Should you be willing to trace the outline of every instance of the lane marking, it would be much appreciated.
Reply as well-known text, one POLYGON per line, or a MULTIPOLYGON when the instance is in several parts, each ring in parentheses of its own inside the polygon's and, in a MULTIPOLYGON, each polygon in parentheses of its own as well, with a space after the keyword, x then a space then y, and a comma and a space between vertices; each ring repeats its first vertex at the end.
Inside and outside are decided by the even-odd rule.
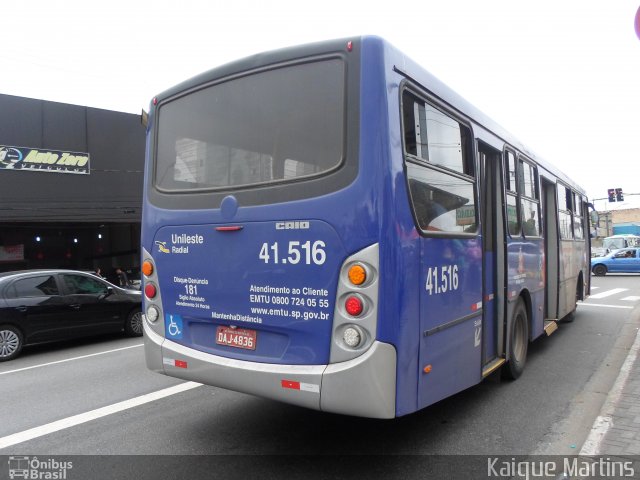
POLYGON ((22 368, 1 372, 0 371, 0 375, 2 375, 19 372, 52 365, 68 362, 91 357, 125 350, 140 347, 145 344, 136 344, 136 345, 114 349, 81 356, 65 359, 57 361, 40 364, 22 368))
POLYGON ((610 290, 590 296, 589 298, 594 299, 600 299, 614 295, 629 290, 626 288, 616 288, 611 290, 610 290))
POLYGON ((602 454, 601 445, 606 435, 613 423, 613 412, 620 401, 627 381, 640 350, 640 330, 638 330, 635 340, 621 368, 618 376, 601 409, 600 414, 595 420, 591 430, 579 453, 580 456, 593 456, 602 454))
POLYGON ((585 303, 583 302, 578 305, 582 306, 593 307, 607 308, 628 309, 633 309, 633 307, 631 306, 623 306, 613 305, 599 304, 585 303))
POLYGON ((168 388, 147 394, 83 413, 62 419, 46 424, 0 438, 0 450, 21 443, 94 420, 151 402, 196 388, 203 384, 192 382, 186 382, 168 388))
POLYGON ((624 298, 620 299, 623 301, 632 301, 634 302, 640 300, 640 296, 629 296, 624 298))

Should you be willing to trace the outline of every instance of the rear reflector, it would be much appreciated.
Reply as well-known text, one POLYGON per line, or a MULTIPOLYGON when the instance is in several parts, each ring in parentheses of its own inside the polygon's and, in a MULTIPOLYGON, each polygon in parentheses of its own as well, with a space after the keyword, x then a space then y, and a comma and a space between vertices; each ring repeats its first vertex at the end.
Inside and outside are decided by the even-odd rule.
POLYGON ((163 358, 163 364, 176 367, 178 368, 182 368, 187 369, 188 365, 186 361, 168 358, 163 358))
POLYGON ((312 384, 294 381, 288 380, 281 380, 281 384, 282 388, 296 390, 304 391, 314 393, 320 393, 320 386, 316 384, 312 384))
POLYGON ((281 384, 282 388, 286 388, 291 389, 300 390, 300 382, 298 382, 287 380, 281 380, 281 384))

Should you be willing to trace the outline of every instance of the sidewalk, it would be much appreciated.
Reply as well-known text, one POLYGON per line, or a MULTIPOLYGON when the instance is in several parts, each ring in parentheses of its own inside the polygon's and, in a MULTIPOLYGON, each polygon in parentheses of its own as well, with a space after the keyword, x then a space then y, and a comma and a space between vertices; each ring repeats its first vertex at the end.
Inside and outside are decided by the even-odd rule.
POLYGON ((638 457, 640 453, 640 360, 638 356, 640 352, 640 330, 638 330, 635 340, 621 368, 618 376, 580 452, 580 456, 611 456, 636 462, 636 471, 640 473, 640 461, 638 457))

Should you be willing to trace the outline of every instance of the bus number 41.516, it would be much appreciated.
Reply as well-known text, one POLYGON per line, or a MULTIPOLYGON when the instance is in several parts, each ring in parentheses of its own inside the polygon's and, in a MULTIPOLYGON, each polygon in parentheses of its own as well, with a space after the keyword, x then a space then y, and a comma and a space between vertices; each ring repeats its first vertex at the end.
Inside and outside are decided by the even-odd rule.
POLYGON ((289 241, 287 247, 281 247, 278 242, 268 243, 263 243, 259 253, 259 257, 264 263, 285 264, 294 264, 303 263, 309 265, 313 264, 320 265, 324 264, 326 260, 326 254, 324 248, 326 246, 323 241, 319 240, 314 242, 308 241, 302 243, 299 241, 289 241))
POLYGON ((449 291, 457 290, 459 282, 458 275, 458 265, 445 265, 441 267, 428 267, 425 288, 429 295, 445 293, 449 291))

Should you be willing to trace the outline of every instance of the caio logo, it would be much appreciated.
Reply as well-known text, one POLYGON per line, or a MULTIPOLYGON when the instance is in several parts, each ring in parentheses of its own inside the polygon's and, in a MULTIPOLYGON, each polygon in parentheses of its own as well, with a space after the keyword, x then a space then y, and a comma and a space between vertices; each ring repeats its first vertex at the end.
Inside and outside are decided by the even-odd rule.
POLYGON ((310 221, 301 221, 297 220, 295 221, 290 221, 276 222, 275 226, 276 230, 301 230, 310 228, 310 221))

